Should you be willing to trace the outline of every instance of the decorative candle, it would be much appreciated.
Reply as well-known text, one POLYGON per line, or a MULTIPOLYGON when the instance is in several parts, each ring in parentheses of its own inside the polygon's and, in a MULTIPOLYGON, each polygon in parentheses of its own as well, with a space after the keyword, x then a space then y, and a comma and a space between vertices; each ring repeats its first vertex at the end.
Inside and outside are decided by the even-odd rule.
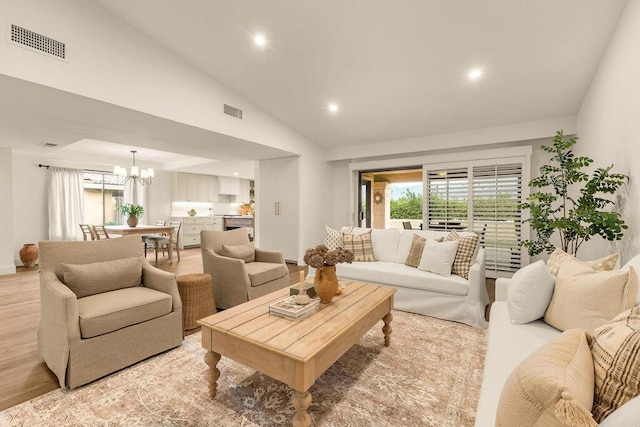
POLYGON ((302 269, 300 272, 300 289, 304 289, 304 272, 302 269))

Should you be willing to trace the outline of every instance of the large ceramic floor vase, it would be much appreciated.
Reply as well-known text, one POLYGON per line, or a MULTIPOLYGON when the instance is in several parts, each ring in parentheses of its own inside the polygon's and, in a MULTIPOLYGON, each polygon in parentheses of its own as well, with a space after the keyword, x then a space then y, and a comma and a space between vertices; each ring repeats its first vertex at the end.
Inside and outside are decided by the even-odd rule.
POLYGON ((38 257, 38 250, 36 244, 24 244, 19 253, 20 258, 25 267, 31 268, 36 264, 38 257))
POLYGON ((316 269, 316 272, 314 280, 314 288, 322 303, 326 304, 330 303, 332 299, 337 293, 339 285, 336 273, 336 268, 334 264, 333 266, 324 266, 316 269))

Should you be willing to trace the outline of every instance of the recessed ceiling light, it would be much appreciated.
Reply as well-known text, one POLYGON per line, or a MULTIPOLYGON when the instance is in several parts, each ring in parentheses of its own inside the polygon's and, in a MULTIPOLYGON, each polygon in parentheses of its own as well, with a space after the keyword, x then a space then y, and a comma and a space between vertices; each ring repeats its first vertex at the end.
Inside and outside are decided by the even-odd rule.
POLYGON ((336 113, 339 111, 339 107, 337 103, 329 103, 327 106, 329 112, 332 113, 336 113))
POLYGON ((240 174, 238 172, 234 172, 233 174, 234 176, 238 176, 240 174))
POLYGON ((267 42, 265 35, 261 33, 257 33, 256 35, 255 33, 253 40, 255 45, 259 47, 263 47, 266 46, 267 42))
POLYGON ((476 80, 482 76, 483 74, 483 70, 478 68, 471 70, 468 74, 468 78, 471 80, 476 80))

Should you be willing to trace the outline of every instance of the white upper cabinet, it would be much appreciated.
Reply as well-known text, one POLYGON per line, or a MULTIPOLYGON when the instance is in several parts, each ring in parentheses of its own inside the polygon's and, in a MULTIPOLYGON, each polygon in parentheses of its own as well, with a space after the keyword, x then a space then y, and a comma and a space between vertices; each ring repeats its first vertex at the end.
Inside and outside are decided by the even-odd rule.
POLYGON ((237 203, 250 203, 251 198, 250 195, 250 189, 251 185, 249 180, 241 179, 240 182, 240 193, 236 200, 237 203))
POLYGON ((219 194, 231 195, 240 196, 240 179, 232 177, 219 176, 218 178, 219 190, 219 194))
POLYGON ((173 201, 209 202, 218 202, 218 177, 214 176, 184 173, 176 173, 173 201))

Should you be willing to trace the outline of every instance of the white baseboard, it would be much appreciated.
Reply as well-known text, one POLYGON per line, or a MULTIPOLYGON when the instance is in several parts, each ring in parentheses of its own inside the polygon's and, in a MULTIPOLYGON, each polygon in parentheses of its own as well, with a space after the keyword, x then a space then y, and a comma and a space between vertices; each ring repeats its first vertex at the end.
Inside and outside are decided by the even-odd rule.
POLYGON ((0 275, 16 274, 16 269, 15 265, 11 264, 13 265, 0 265, 0 275))

